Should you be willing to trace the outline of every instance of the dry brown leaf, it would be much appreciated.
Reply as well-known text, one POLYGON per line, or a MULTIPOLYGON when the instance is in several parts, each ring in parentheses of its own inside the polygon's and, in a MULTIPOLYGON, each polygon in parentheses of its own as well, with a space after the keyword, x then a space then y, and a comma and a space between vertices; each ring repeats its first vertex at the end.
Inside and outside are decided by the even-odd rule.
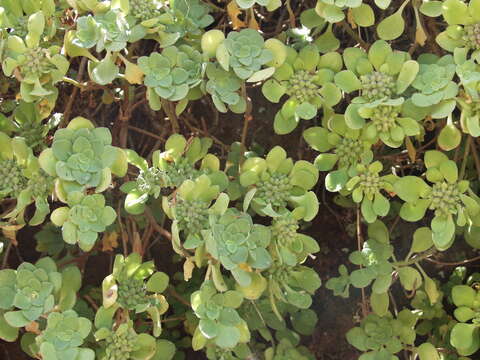
POLYGON ((408 153, 410 160, 414 163, 416 160, 416 151, 415 147, 408 136, 407 136, 405 141, 408 153))
POLYGON ((417 24, 416 32, 415 36, 415 40, 420 46, 424 46, 425 42, 426 42, 427 36, 422 26, 417 24))
POLYGON ((241 20, 238 18, 241 13, 241 11, 234 0, 232 0, 227 6, 227 12, 232 23, 232 26, 234 30, 247 27, 246 23, 241 20))
POLYGON ((14 246, 18 246, 18 241, 17 243, 16 235, 17 231, 24 227, 24 225, 11 225, 7 224, 9 225, 1 225, 2 234, 9 240, 11 241, 14 246))
POLYGON ((347 21, 350 25, 352 29, 356 29, 358 27, 354 19, 353 14, 351 8, 349 8, 347 14, 347 21))
POLYGON ((185 281, 189 281, 192 277, 193 270, 195 267, 195 265, 193 261, 189 258, 187 258, 183 265, 184 273, 184 279, 185 281))
POLYGON ((25 330, 28 332, 32 333, 37 334, 37 335, 41 333, 40 329, 39 331, 39 326, 38 322, 34 321, 32 321, 25 326, 25 330))
POLYGON ((112 251, 116 248, 118 247, 118 238, 119 236, 117 232, 105 232, 102 238, 102 250, 103 252, 112 251))

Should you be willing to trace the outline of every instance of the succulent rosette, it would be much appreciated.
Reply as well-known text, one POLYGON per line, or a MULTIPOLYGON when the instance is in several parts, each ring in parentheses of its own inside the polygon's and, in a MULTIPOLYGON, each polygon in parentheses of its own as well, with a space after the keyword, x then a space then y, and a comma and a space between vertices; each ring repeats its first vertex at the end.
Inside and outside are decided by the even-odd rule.
POLYGON ((388 315, 381 317, 375 314, 370 314, 361 321, 360 326, 351 329, 346 336, 349 343, 364 353, 363 357, 393 359, 397 358, 394 354, 398 353, 403 349, 404 344, 409 345, 413 344, 416 338, 415 327, 417 321, 417 317, 411 310, 405 309, 398 313, 396 319, 389 313, 388 315))
POLYGON ((245 196, 248 200, 254 211, 261 215, 276 216, 278 212, 289 207, 293 208, 296 217, 309 221, 318 213, 318 201, 314 192, 310 191, 318 181, 318 171, 314 165, 306 161, 301 160, 294 163, 292 159, 287 157, 285 150, 279 146, 275 146, 267 155, 265 159, 258 157, 252 157, 247 159, 242 165, 240 175, 240 184, 248 190, 245 196))
POLYGON ((38 11, 29 16, 27 24, 28 34, 24 37, 12 34, 8 37, 2 57, 2 67, 4 74, 8 77, 15 76, 20 82, 20 97, 27 102, 33 102, 46 97, 48 101, 55 100, 58 93, 54 86, 57 82, 61 81, 67 72, 69 67, 69 62, 61 53, 61 47, 56 45, 47 46, 43 42, 44 31, 48 20, 42 11, 38 11))
POLYGON ((202 285, 200 289, 194 292, 191 296, 191 302, 195 315, 200 319, 198 327, 195 330, 192 341, 197 350, 202 348, 212 342, 221 348, 226 349, 232 349, 239 343, 247 343, 250 339, 250 332, 246 323, 239 315, 236 309, 239 308, 243 301, 243 297, 240 292, 233 290, 229 290, 223 293, 219 293, 211 280, 207 280, 202 285))
POLYGON ((202 84, 202 89, 204 86, 204 91, 211 95, 214 104, 218 111, 225 113, 230 109, 232 111, 236 113, 243 113, 246 109, 246 102, 243 98, 240 93, 242 81, 234 74, 232 72, 226 71, 218 65, 213 63, 208 63, 206 67, 206 75, 208 80, 202 84))
POLYGON ((195 137, 188 140, 182 135, 174 134, 169 137, 165 144, 165 151, 161 152, 158 150, 153 153, 151 168, 148 163, 135 152, 131 150, 126 150, 128 162, 137 167, 140 171, 136 181, 129 182, 122 185, 121 190, 127 193, 125 208, 129 213, 136 214, 143 213, 146 203, 150 197, 157 198, 161 195, 162 189, 173 190, 177 188, 186 180, 193 180, 203 174, 208 175, 213 182, 221 186, 222 191, 228 182, 225 174, 219 169, 220 163, 219 159, 212 154, 207 153, 212 144, 212 140, 208 138, 201 138, 195 137))
POLYGON ((320 152, 314 163, 317 168, 321 171, 329 171, 325 179, 325 188, 333 193, 344 189, 346 184, 350 177, 354 176, 357 163, 368 164, 373 159, 372 142, 366 139, 358 129, 352 129, 346 124, 344 116, 340 114, 331 114, 324 117, 324 126, 311 127, 304 131, 303 136, 307 143, 315 150, 320 152))
POLYGON ((361 211, 363 216, 368 223, 372 223, 377 220, 378 215, 383 217, 387 215, 390 209, 390 201, 382 194, 382 190, 389 193, 393 192, 393 185, 397 178, 393 175, 389 175, 381 176, 380 173, 383 169, 383 165, 379 160, 367 165, 359 164, 356 168, 356 174, 346 184, 345 188, 352 193, 352 198, 355 203, 361 203, 361 211))
POLYGON ((480 203, 478 198, 469 188, 469 181, 459 179, 458 169, 454 161, 448 159, 447 155, 435 150, 425 152, 426 178, 433 185, 428 185, 422 178, 414 176, 406 176, 399 179, 394 185, 395 193, 405 202, 400 209, 400 216, 407 221, 417 221, 425 216, 427 209, 434 211, 434 216, 431 222, 432 240, 437 249, 446 250, 453 244, 455 232, 455 223, 459 226, 477 224, 480 211, 480 203))
POLYGON ((454 311, 454 315, 458 322, 453 326, 450 337, 450 344, 456 349, 460 355, 467 356, 474 354, 480 347, 480 335, 479 330, 476 324, 478 323, 478 314, 480 309, 478 303, 480 296, 478 290, 467 285, 457 285, 452 288, 452 297, 453 303, 456 307, 454 311))
POLYGON ((291 47, 287 47, 287 54, 285 62, 276 69, 271 79, 267 80, 262 87, 263 94, 271 102, 278 103, 284 95, 288 95, 288 99, 284 102, 280 111, 276 114, 274 122, 274 131, 279 134, 288 134, 296 128, 300 119, 309 120, 313 119, 322 107, 330 108, 337 104, 342 98, 341 92, 334 82, 334 76, 344 67, 341 55, 333 52, 321 55, 316 45, 307 45, 298 52, 291 47))
POLYGON ((275 256, 282 262, 291 266, 304 262, 309 255, 320 251, 320 247, 315 239, 307 235, 298 232, 299 228, 300 228, 299 219, 295 218, 295 214, 287 210, 280 212, 279 216, 273 218, 271 226, 272 239, 269 248, 273 256, 275 256))
POLYGON ((420 108, 427 108, 432 118, 443 118, 449 116, 456 107, 456 103, 455 98, 457 95, 459 88, 457 83, 453 81, 456 71, 456 67, 453 56, 447 55, 440 57, 430 54, 422 54, 418 59, 420 66, 418 74, 412 84, 414 91, 411 97, 412 104, 420 108))
POLYGON ((32 151, 26 144, 23 138, 16 137, 12 139, 5 134, 0 132, 0 199, 5 198, 12 198, 16 199, 16 206, 3 217, 14 219, 20 223, 24 223, 24 213, 27 206, 34 202, 36 210, 29 222, 32 225, 37 225, 43 222, 50 210, 47 198, 53 194, 53 179, 40 168, 38 159, 34 156, 32 151))
POLYGON ((308 309, 312 303, 312 297, 321 284, 321 280, 317 273, 312 269, 302 265, 291 266, 275 261, 273 265, 269 268, 267 276, 268 280, 268 287, 270 298, 270 302, 272 309, 279 319, 281 319, 277 306, 277 300, 283 303, 290 304, 300 309, 308 309))
POLYGON ((137 253, 132 253, 128 256, 118 255, 115 258, 112 274, 106 277, 102 282, 103 302, 104 309, 108 309, 116 305, 128 310, 134 310, 136 314, 146 311, 152 319, 154 328, 153 332, 155 336, 159 336, 161 332, 160 316, 168 310, 168 304, 161 293, 167 288, 169 281, 169 277, 165 273, 155 271, 155 265, 152 261, 142 262, 141 256, 137 253))
POLYGON ((272 260, 271 256, 267 250, 271 240, 271 232, 268 226, 254 224, 252 218, 247 214, 231 208, 216 219, 211 219, 210 230, 203 232, 203 237, 205 238, 206 250, 216 259, 221 263, 224 268, 230 271, 240 286, 247 286, 251 285, 252 279, 250 272, 244 269, 252 269, 265 270, 272 264, 272 260))
MULTIPOLYGON (((253 29, 242 29, 244 30, 230 32, 224 40, 220 43, 216 49, 216 57, 222 67, 227 71, 231 68, 236 75, 242 80, 255 79, 254 75, 259 75, 262 70, 262 66, 266 65, 273 60, 273 52, 269 49, 265 47, 265 42, 261 34, 257 31, 253 29)), ((267 71, 272 75, 274 68, 267 71)))
POLYGON ((138 65, 145 75, 144 83, 148 88, 148 92, 147 97, 152 108, 158 108, 161 99, 172 101, 182 101, 188 103, 188 99, 193 99, 193 89, 200 85, 204 74, 205 68, 202 55, 196 50, 188 45, 182 45, 178 46, 170 46, 164 49, 161 54, 157 52, 153 52, 148 56, 143 56, 138 59, 138 65))
POLYGON ((456 73, 460 80, 460 84, 462 89, 459 93, 456 100, 461 112, 460 123, 463 131, 475 137, 480 136, 480 94, 479 90, 480 84, 480 65, 473 60, 468 58, 468 50, 464 48, 455 50, 456 73))
POLYGON ((143 360, 147 360, 152 359, 156 352, 156 342, 154 337, 146 333, 137 333, 134 328, 132 319, 115 326, 113 323, 113 318, 115 307, 108 309, 100 307, 96 314, 95 323, 96 330, 94 334, 95 339, 100 347, 96 353, 96 358, 100 360, 128 360, 132 359, 143 360))
POLYGON ((220 189, 219 185, 213 184, 210 178, 204 174, 193 180, 185 180, 176 192, 173 198, 169 199, 166 197, 163 198, 163 209, 169 218, 173 219, 172 228, 172 235, 175 248, 177 252, 181 248, 180 241, 180 232, 184 233, 185 239, 183 247, 187 249, 195 249, 204 243, 202 232, 210 228, 209 218, 210 214, 221 214, 228 208, 229 198, 225 193, 220 193, 220 189), (215 201, 212 205, 213 199, 215 201))
POLYGON ((380 106, 389 106, 390 99, 404 98, 404 93, 415 79, 419 70, 419 64, 413 60, 407 52, 393 50, 385 40, 378 40, 369 48, 368 53, 360 48, 348 48, 344 50, 343 59, 347 69, 335 74, 335 83, 344 91, 348 93, 359 91, 359 95, 348 106, 345 112, 345 118, 347 125, 353 129, 361 129, 365 124, 365 119, 359 113, 359 109, 368 104, 373 107, 380 106))
POLYGON ((78 268, 71 266, 59 271, 53 259, 45 256, 34 264, 27 262, 20 264, 16 270, 8 269, 0 271, 1 286, 0 291, 1 296, 0 303, 0 309, 4 311, 1 316, 2 328, 0 332, 0 337, 8 341, 15 341, 16 335, 9 339, 5 338, 7 327, 21 328, 47 314, 55 308, 62 311, 70 309, 76 304, 76 293, 80 287, 81 277, 78 268))
POLYGON ((61 207, 54 210, 51 214, 51 221, 57 226, 62 227, 62 235, 65 242, 73 245, 78 243, 81 249, 85 251, 91 250, 94 246, 100 232, 104 232, 108 226, 114 222, 117 216, 115 211, 111 206, 106 206, 104 196, 100 194, 85 195, 78 191, 73 191, 68 193, 67 198, 67 206, 61 207))
POLYGON ((79 316, 74 310, 68 310, 64 312, 53 312, 48 315, 46 327, 39 336, 35 338, 36 345, 43 360, 55 360, 64 358, 68 358, 74 360, 95 360, 95 353, 92 349, 86 348, 81 346, 90 334, 92 328, 92 324, 90 320, 79 316))
POLYGON ((50 148, 44 150, 39 157, 41 167, 48 174, 56 178, 56 193, 64 203, 68 193, 72 191, 82 191, 94 187, 96 192, 102 192, 110 185, 112 173, 118 176, 124 176, 127 169, 127 163, 125 154, 121 149, 111 146, 112 139, 110 130, 103 127, 95 128, 92 122, 82 117, 77 117, 71 121, 67 127, 56 131, 50 148))
POLYGON ((464 48, 472 52, 470 57, 480 63, 480 1, 476 0, 465 1, 457 0, 445 0, 442 5, 442 15, 448 25, 444 31, 438 34, 436 40, 439 45, 446 50, 452 52, 457 48, 464 48))

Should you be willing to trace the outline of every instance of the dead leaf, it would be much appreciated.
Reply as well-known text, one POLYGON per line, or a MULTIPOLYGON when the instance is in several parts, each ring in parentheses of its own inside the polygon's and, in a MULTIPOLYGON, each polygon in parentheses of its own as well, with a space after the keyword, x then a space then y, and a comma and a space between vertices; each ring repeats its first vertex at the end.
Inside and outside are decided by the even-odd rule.
POLYGON ((120 59, 122 60, 125 65, 125 72, 124 76, 127 81, 131 84, 142 84, 144 75, 143 71, 141 70, 139 66, 129 61, 125 58, 119 54, 120 59))
POLYGON ((9 224, 5 225, 1 225, 2 233, 7 239, 11 241, 14 246, 18 246, 18 241, 17 243, 16 235, 17 231, 24 227, 24 225, 12 225, 9 224))
POLYGON ((238 18, 241 13, 241 11, 234 0, 232 0, 227 6, 227 12, 232 23, 232 26, 234 30, 247 27, 246 23, 241 20, 238 18))
POLYGON ((28 332, 33 333, 38 335, 42 332, 39 330, 39 326, 38 322, 34 321, 32 321, 25 326, 25 330, 28 332))
POLYGON ((117 232, 105 232, 102 238, 102 250, 103 252, 112 251, 116 248, 118 247, 118 238, 119 236, 117 232))
POLYGON ((192 277, 193 270, 195 267, 195 265, 193 261, 189 258, 187 258, 184 263, 183 267, 184 271, 184 279, 185 281, 189 281, 192 277))
POLYGON ((407 136, 405 141, 409 157, 412 163, 414 163, 416 160, 416 151, 415 147, 409 137, 407 136))
POLYGON ((358 27, 354 19, 353 14, 351 8, 349 8, 347 14, 347 21, 350 25, 352 29, 356 29, 358 27))
POLYGON ((423 28, 420 24, 417 24, 416 32, 415 36, 415 40, 420 46, 424 46, 425 42, 426 42, 427 36, 423 28))

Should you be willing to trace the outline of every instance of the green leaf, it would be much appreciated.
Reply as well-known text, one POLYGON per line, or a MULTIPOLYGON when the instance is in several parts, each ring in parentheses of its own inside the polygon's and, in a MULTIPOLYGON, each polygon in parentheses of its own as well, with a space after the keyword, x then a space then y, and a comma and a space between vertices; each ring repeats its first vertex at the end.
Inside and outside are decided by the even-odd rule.
POLYGON ((397 180, 394 184, 394 189, 397 195, 403 200, 407 202, 414 203, 421 197, 428 192, 430 188, 421 178, 414 176, 404 176, 397 180))
POLYGON ((360 81, 353 71, 349 70, 344 70, 336 74, 334 79, 336 84, 344 91, 348 93, 359 90, 362 86, 360 81))
POLYGON ((453 124, 447 124, 440 132, 438 139, 438 144, 443 150, 448 151, 452 150, 459 146, 461 141, 462 137, 461 131, 453 124))
POLYGON ((421 286, 422 282, 422 277, 420 273, 415 268, 411 267, 403 267, 398 270, 399 277, 402 285, 407 291, 412 291, 417 289, 421 286))
POLYGON ((371 7, 367 4, 362 3, 359 7, 353 8, 351 9, 354 21, 360 26, 363 27, 368 27, 374 25, 375 21, 375 18, 374 13, 371 7))
POLYGON ((403 11, 409 0, 405 0, 396 12, 384 19, 378 24, 377 29, 377 33, 380 38, 384 40, 393 40, 401 36, 404 31, 405 27, 405 22, 402 15, 403 11))
POLYGON ((433 245, 432 235, 432 231, 427 227, 421 227, 416 230, 413 235, 413 239, 411 247, 410 252, 414 253, 418 253, 423 252, 431 248, 433 245))
POLYGON ((112 60, 110 56, 106 56, 101 62, 95 63, 89 60, 88 67, 90 76, 92 80, 101 85, 106 85, 111 83, 117 77, 119 73, 119 69, 112 60))
POLYGON ((168 275, 162 272, 155 272, 149 279, 146 284, 146 289, 149 291, 157 293, 162 293, 168 287, 169 279, 168 275))
POLYGON ((303 102, 305 103, 302 103, 296 107, 295 112, 298 117, 302 119, 309 120, 314 118, 317 114, 317 108, 313 105, 307 102, 303 102))
POLYGON ((4 314, 0 312, 0 339, 1 339, 8 342, 13 342, 17 339, 19 331, 19 328, 11 326, 5 319, 3 315, 4 314))
POLYGON ((388 313, 389 303, 389 297, 388 292, 387 292, 379 294, 373 293, 372 293, 370 297, 370 301, 372 308, 372 309, 375 313, 376 314, 380 316, 384 316, 388 313))

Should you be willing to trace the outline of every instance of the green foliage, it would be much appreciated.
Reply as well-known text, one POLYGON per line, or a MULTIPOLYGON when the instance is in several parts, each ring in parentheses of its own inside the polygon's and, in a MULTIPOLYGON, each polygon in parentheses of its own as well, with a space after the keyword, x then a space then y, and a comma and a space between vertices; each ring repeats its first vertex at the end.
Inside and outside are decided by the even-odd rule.
POLYGON ((290 97, 284 102, 280 111, 276 114, 274 122, 274 131, 279 134, 287 134, 295 129, 300 119, 310 120, 316 116, 319 109, 323 107, 330 108, 336 105, 341 99, 341 93, 339 89, 334 83, 334 76, 343 66, 342 58, 338 53, 332 52, 320 56, 317 46, 305 46, 298 52, 291 48, 287 48, 287 54, 285 62, 276 69, 272 79, 265 82, 262 88, 262 92, 269 101, 276 103, 286 94, 290 97))
POLYGON ((199 347, 192 345, 198 349, 204 346, 209 342, 213 342, 218 346, 222 348, 233 348, 239 343, 243 343, 249 341, 250 337, 250 333, 245 322, 238 314, 237 309, 243 301, 243 297, 239 292, 231 290, 224 293, 218 293, 212 281, 205 281, 202 286, 201 289, 193 293, 191 297, 192 308, 197 316, 200 320, 193 336, 193 344, 197 343, 199 347))
POLYGON ((76 312, 72 310, 68 310, 62 313, 53 312, 48 315, 46 328, 35 340, 42 358, 46 360, 54 360, 66 357, 76 360, 93 360, 95 357, 94 351, 90 349, 80 347, 90 333, 92 326, 90 320, 78 316, 76 312))
MULTIPOLYGON (((80 281, 78 269, 72 268, 61 273, 57 271, 57 267, 54 261, 48 257, 44 257, 38 261, 35 265, 27 262, 22 263, 16 270, 7 269, 0 271, 0 277, 2 283, 0 309, 7 311, 1 314, 8 326, 16 328, 24 327, 31 322, 36 320, 53 310, 59 300, 68 296, 74 295, 80 285, 80 281), (65 283, 66 279, 71 283, 65 283)), ((11 339, 5 339, 9 341, 14 341, 11 339)), ((66 306, 65 301, 62 306, 66 306)))
POLYGON ((105 205, 105 198, 102 194, 85 195, 78 191, 73 191, 67 194, 67 206, 61 207, 54 210, 51 215, 51 221, 57 226, 62 226, 62 235, 65 242, 69 244, 78 244, 82 250, 87 251, 92 249, 98 237, 98 233, 105 231, 106 227, 112 224, 116 218, 115 210, 111 207, 105 205))

